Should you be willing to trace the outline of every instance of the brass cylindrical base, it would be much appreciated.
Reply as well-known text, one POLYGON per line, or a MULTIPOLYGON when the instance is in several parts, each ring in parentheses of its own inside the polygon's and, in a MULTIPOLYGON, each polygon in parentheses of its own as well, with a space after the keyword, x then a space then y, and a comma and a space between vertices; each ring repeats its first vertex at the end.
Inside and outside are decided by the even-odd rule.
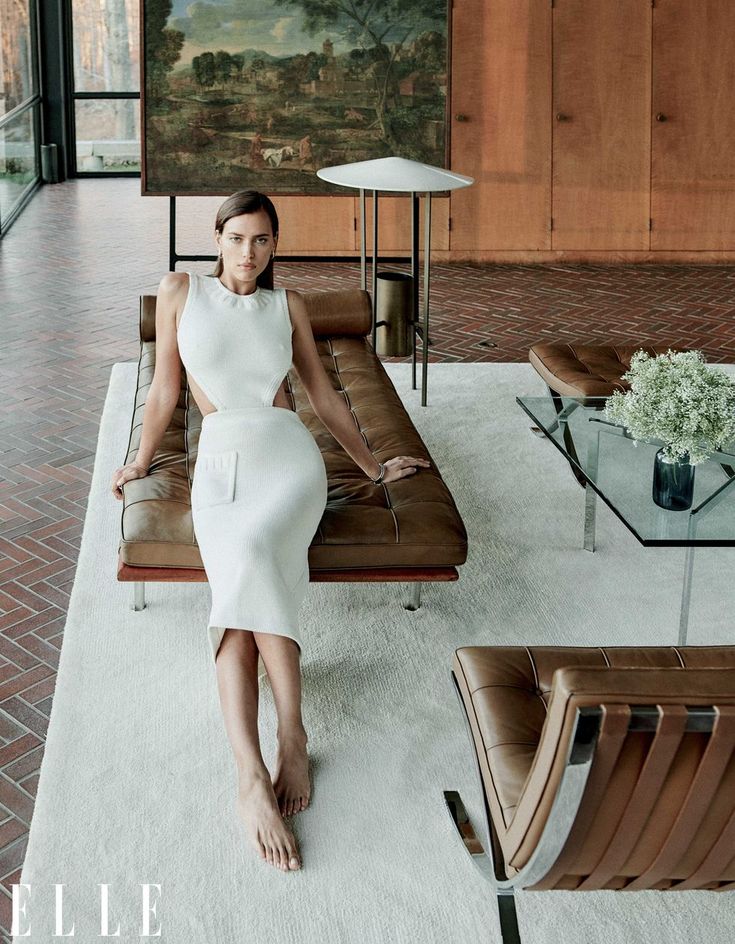
POLYGON ((414 316, 413 305, 413 278, 410 274, 395 272, 377 273, 375 314, 377 326, 376 337, 376 354, 386 356, 407 356, 412 350, 410 333, 413 329, 414 316))

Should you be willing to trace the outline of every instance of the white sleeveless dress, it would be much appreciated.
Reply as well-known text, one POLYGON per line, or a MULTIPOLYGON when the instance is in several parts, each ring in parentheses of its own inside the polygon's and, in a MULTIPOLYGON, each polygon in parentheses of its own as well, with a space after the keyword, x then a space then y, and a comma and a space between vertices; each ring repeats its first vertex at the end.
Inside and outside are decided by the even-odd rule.
POLYGON ((301 646, 298 613, 309 583, 308 549, 326 506, 327 478, 322 454, 313 437, 294 411, 273 405, 273 398, 292 364, 292 328, 285 289, 269 290, 261 288, 244 297, 230 291, 217 278, 189 273, 189 290, 177 331, 180 360, 217 411, 203 417, 191 492, 193 528, 212 595, 207 632, 215 658, 226 627, 285 635, 301 646))

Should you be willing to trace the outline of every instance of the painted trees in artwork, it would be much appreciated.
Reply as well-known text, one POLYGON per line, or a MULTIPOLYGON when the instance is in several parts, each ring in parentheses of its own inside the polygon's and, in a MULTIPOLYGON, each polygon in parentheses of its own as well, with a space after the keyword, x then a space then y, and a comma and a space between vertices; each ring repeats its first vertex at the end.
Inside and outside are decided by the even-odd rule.
POLYGON ((216 75, 215 68, 215 60, 214 55, 210 52, 205 52, 200 55, 192 58, 192 69, 196 83, 203 88, 209 88, 215 84, 216 75))
POLYGON ((418 3, 406 4, 405 0, 275 0, 279 5, 300 9, 304 15, 304 29, 312 35, 328 29, 335 30, 362 52, 368 67, 365 74, 370 78, 374 93, 375 121, 386 144, 394 151, 400 151, 403 136, 402 119, 416 117, 396 113, 399 99, 396 65, 407 44, 411 41, 421 49, 421 44, 434 60, 433 65, 446 68, 445 62, 437 63, 435 37, 439 38, 439 50, 443 53, 443 37, 430 27, 443 28, 446 18, 447 0, 422 0, 418 3))
POLYGON ((146 94, 150 102, 160 105, 168 93, 168 74, 179 59, 185 38, 183 32, 165 27, 172 10, 172 0, 146 0, 145 13, 146 69, 146 94))

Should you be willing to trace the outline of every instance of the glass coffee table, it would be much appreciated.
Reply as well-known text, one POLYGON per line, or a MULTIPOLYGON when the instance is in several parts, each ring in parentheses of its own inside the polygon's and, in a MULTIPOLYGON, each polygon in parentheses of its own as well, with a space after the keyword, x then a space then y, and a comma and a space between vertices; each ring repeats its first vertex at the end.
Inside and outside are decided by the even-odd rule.
POLYGON ((606 398, 587 397, 583 399, 555 397, 516 397, 517 402, 533 421, 534 430, 550 439, 568 461, 576 478, 585 489, 584 524, 584 549, 595 551, 596 504, 598 495, 643 546, 686 547, 678 643, 686 645, 695 548, 705 546, 735 546, 735 442, 695 467, 693 504, 687 511, 667 511, 655 504, 652 497, 654 458, 662 443, 654 440, 636 443, 623 427, 607 419, 604 409, 606 398))

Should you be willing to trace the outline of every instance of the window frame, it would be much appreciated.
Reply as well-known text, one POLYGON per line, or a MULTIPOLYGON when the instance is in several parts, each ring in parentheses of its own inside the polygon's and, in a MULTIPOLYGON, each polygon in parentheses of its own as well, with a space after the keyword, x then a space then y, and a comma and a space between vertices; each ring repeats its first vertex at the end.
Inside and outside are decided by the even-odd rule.
MULTIPOLYGON (((84 171, 77 167, 76 102, 86 100, 123 100, 127 99, 140 100, 141 96, 140 91, 113 91, 91 92, 77 91, 75 87, 74 64, 74 0, 63 0, 65 11, 65 57, 68 67, 66 71, 67 93, 66 100, 70 103, 67 112, 68 166, 69 176, 82 179, 87 178, 140 178, 142 171, 84 171)), ((142 168, 142 153, 143 143, 141 139, 140 144, 140 160, 142 168)))
POLYGON ((38 6, 39 0, 28 0, 29 22, 29 45, 31 53, 30 73, 31 87, 31 94, 0 117, 0 133, 26 112, 31 111, 31 132, 33 141, 36 172, 33 177, 24 187, 6 215, 3 208, 0 204, 0 237, 5 234, 40 185, 42 177, 41 168, 41 143, 42 127, 41 116, 42 94, 40 78, 39 25, 38 6))

